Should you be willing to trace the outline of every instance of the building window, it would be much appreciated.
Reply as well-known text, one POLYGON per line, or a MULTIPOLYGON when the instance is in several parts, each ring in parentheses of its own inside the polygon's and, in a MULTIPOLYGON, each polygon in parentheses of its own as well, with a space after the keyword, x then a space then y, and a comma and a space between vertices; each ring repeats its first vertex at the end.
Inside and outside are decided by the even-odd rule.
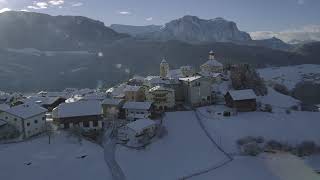
POLYGON ((46 118, 44 117, 42 117, 43 122, 46 118))
POLYGON ((6 119, 8 119, 7 115, 5 118, 6 119))
POLYGON ((34 120, 34 123, 37 124, 38 122, 38 120, 34 120))
POLYGON ((83 121, 83 126, 85 127, 89 127, 90 126, 89 121, 85 121, 84 123, 83 121))
POLYGON ((17 118, 14 118, 14 121, 17 121, 17 118))
POLYGON ((97 127, 98 125, 98 121, 93 121, 93 127, 97 127))
POLYGON ((27 126, 30 126, 30 123, 28 121, 27 126))

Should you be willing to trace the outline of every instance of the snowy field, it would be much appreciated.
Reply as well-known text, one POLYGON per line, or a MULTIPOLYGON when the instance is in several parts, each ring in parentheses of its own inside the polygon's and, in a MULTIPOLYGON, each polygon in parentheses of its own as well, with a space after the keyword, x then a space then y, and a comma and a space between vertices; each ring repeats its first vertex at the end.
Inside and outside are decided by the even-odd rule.
POLYGON ((97 145, 87 141, 82 141, 82 146, 73 138, 67 138, 65 134, 61 133, 56 135, 52 140, 52 144, 48 145, 48 139, 46 136, 37 138, 33 140, 14 144, 0 145, 0 167, 1 171, 0 176, 0 180, 19 180, 23 179, 32 180, 74 180, 72 179, 81 180, 87 180, 91 179, 98 180, 111 180, 110 172, 104 161, 103 149, 97 145), (85 158, 81 158, 82 155, 85 158))
POLYGON ((294 88, 296 84, 302 81, 310 81, 318 83, 320 83, 320 65, 309 64, 306 64, 302 65, 292 66, 274 67, 259 69, 258 71, 262 78, 263 78, 267 81, 270 81, 279 83, 284 85, 290 89, 294 88))
POLYGON ((220 164, 226 161, 227 159, 209 140, 202 129, 200 127, 195 116, 194 112, 176 112, 174 113, 167 113, 164 119, 164 124, 168 131, 168 135, 162 139, 152 144, 144 150, 137 151, 120 146, 118 147, 116 155, 118 162, 129 180, 138 180, 146 179, 159 180, 166 180, 177 179, 180 177, 186 176, 194 173, 220 164))
POLYGON ((265 96, 258 96, 258 98, 257 100, 263 104, 268 104, 272 105, 273 109, 273 110, 277 110, 277 108, 282 109, 282 111, 284 111, 283 109, 289 109, 293 106, 298 105, 298 107, 301 102, 300 101, 290 96, 287 96, 280 93, 271 88, 268 88, 268 94, 265 96))
POLYGON ((320 113, 304 112, 291 112, 291 114, 287 114, 283 112, 268 113, 258 112, 238 113, 237 115, 229 117, 217 116, 213 116, 212 113, 214 108, 212 107, 204 107, 198 109, 198 113, 209 131, 221 144, 224 149, 231 153, 235 153, 238 151, 236 141, 240 138, 248 136, 263 136, 267 140, 277 140, 283 142, 287 142, 291 144, 296 144, 306 140, 311 140, 319 144, 320 144, 320 133, 319 129, 320 125, 320 113), (209 110, 211 113, 208 112, 208 108, 209 110))
POLYGON ((300 159, 292 155, 286 154, 277 154, 273 155, 269 154, 263 154, 257 157, 237 157, 230 163, 223 167, 202 175, 192 178, 192 180, 211 180, 215 179, 222 180, 320 180, 320 176, 315 173, 306 163, 300 159))

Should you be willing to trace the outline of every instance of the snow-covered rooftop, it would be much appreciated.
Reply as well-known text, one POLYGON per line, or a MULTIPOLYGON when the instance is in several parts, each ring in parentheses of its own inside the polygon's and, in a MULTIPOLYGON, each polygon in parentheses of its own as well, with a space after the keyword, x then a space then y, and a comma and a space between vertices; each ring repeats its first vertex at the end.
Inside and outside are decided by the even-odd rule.
POLYGON ((93 100, 89 100, 91 101, 79 101, 71 103, 65 103, 61 104, 56 108, 52 111, 54 112, 52 113, 54 118, 64 118, 71 117, 88 116, 102 115, 102 111, 101 102, 99 101, 93 100))
POLYGON ((191 82, 197 80, 201 78, 201 76, 191 76, 193 77, 179 78, 179 80, 184 81, 191 82))
POLYGON ((6 104, 0 104, 0 112, 3 111, 4 111, 10 108, 10 106, 6 104))
POLYGON ((11 108, 4 111, 12 115, 25 119, 47 112, 47 109, 43 108, 36 104, 31 103, 29 104, 24 104, 12 107, 11 108))
POLYGON ((241 100, 256 99, 256 95, 252 89, 246 89, 244 90, 231 90, 228 92, 231 96, 233 100, 241 100))
POLYGON ((173 91, 173 89, 164 87, 162 86, 156 86, 154 87, 149 90, 150 92, 157 91, 173 91))
POLYGON ((147 76, 145 80, 149 83, 153 85, 156 84, 170 84, 170 81, 168 79, 164 79, 159 76, 147 76))
POLYGON ((54 103, 58 100, 59 100, 60 97, 38 97, 34 96, 23 100, 24 103, 35 103, 41 105, 50 105, 54 103))
POLYGON ((108 98, 106 99, 102 102, 102 104, 107 105, 112 105, 117 106, 121 104, 121 103, 125 100, 121 99, 108 98))
POLYGON ((141 88, 141 86, 135 86, 127 85, 125 89, 123 90, 126 92, 135 92, 140 90, 141 88))
POLYGON ((125 109, 132 109, 145 110, 149 110, 151 107, 152 103, 150 102, 126 102, 123 107, 125 109))
POLYGON ((137 120, 126 125, 129 128, 138 133, 140 133, 149 128, 156 125, 156 122, 152 120, 148 119, 139 119, 141 120, 137 120))
POLYGON ((222 67, 223 67, 223 64, 216 60, 209 60, 202 65, 206 66, 205 65, 209 66, 222 67))

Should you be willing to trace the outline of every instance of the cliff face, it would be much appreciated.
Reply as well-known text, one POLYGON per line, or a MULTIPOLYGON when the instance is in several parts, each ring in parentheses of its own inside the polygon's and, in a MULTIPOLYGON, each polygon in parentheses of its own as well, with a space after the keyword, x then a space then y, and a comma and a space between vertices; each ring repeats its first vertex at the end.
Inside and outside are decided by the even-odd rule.
POLYGON ((179 19, 175 20, 168 23, 158 32, 152 33, 145 37, 161 40, 178 40, 188 42, 228 42, 249 41, 252 39, 248 33, 240 31, 237 26, 234 22, 228 21, 222 18, 218 18, 207 20, 201 19, 195 16, 185 16, 179 19))

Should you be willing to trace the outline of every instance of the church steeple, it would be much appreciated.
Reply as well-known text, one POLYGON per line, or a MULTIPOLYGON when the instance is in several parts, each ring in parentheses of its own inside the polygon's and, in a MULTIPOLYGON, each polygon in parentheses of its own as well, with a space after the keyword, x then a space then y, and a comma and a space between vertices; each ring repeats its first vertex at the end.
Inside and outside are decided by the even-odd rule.
POLYGON ((215 54, 212 49, 209 53, 209 60, 214 60, 215 59, 214 55, 215 57, 215 54))
POLYGON ((166 78, 168 76, 169 70, 169 65, 165 59, 164 58, 160 64, 160 77, 162 78, 166 78))

